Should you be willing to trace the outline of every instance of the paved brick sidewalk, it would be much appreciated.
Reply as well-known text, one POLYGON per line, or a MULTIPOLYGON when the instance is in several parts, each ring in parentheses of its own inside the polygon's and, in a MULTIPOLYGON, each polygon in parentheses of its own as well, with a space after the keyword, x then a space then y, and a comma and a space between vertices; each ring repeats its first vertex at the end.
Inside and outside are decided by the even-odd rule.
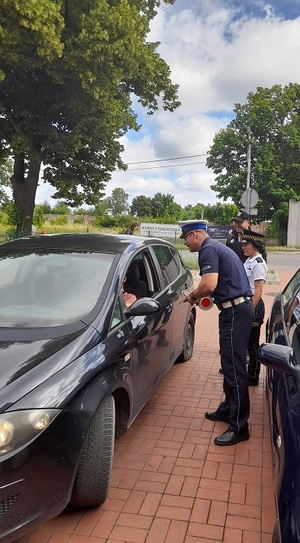
MULTIPOLYGON (((222 543, 270 543, 275 517, 271 467, 268 412, 264 391, 264 368, 260 386, 250 389, 251 405, 250 428, 251 440, 229 447, 216 447, 212 439, 227 428, 222 422, 213 423, 204 418, 204 411, 216 409, 222 397, 222 376, 218 373, 219 363, 217 324, 218 311, 215 307, 209 311, 198 311, 194 354, 191 360, 183 364, 175 364, 125 436, 116 441, 114 464, 110 494, 108 500, 98 509, 81 511, 68 510, 53 520, 43 524, 30 537, 20 539, 20 543, 222 543)), ((281 285, 266 284, 264 298, 268 316, 273 298, 291 276, 291 272, 279 271, 281 285)))

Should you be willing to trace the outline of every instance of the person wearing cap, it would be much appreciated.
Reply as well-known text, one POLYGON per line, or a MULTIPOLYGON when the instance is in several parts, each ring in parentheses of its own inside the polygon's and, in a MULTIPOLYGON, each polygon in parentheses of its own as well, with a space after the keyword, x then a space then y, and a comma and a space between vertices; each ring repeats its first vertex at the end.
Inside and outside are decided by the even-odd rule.
POLYGON ((240 209, 237 214, 232 220, 233 228, 232 234, 228 238, 226 241, 226 245, 229 247, 238 255, 242 262, 245 262, 246 258, 244 254, 240 243, 242 236, 243 230, 246 229, 248 230, 251 229, 250 224, 251 217, 249 213, 244 209, 240 209))
POLYGON ((242 235, 241 246, 246 259, 244 263, 245 270, 248 278, 253 295, 253 303, 255 310, 255 316, 250 335, 248 346, 248 353, 249 357, 248 366, 248 386, 258 386, 259 382, 260 368, 260 363, 257 355, 259 344, 261 326, 263 322, 265 313, 265 307, 262 297, 263 287, 267 277, 267 265, 262 255, 263 251, 263 245, 264 235, 255 232, 251 230, 244 230, 242 235))
POLYGON ((207 221, 179 221, 182 232, 181 236, 190 252, 199 252, 198 261, 200 270, 201 280, 195 289, 187 295, 184 301, 195 305, 202 297, 212 296, 219 310, 219 328, 221 363, 224 375, 223 385, 225 398, 214 412, 206 412, 205 417, 212 421, 220 421, 228 423, 228 429, 214 440, 215 444, 222 446, 232 445, 250 438, 248 422, 250 407, 246 365, 246 355, 248 343, 254 317, 254 307, 252 301, 252 291, 242 262, 234 252, 223 244, 210 238, 207 232, 207 221))

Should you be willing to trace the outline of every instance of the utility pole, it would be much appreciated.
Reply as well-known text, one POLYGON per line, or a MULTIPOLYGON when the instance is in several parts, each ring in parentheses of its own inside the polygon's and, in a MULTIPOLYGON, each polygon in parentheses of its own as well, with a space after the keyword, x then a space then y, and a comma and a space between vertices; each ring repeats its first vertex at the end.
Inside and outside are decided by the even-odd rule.
POLYGON ((247 127, 248 138, 247 141, 247 178, 246 189, 242 195, 241 202, 248 213, 252 215, 256 215, 258 209, 254 209, 259 199, 259 195, 255 189, 251 189, 250 185, 251 171, 251 131, 250 127, 247 127))
POLYGON ((248 193, 247 204, 247 212, 250 213, 251 206, 250 202, 251 194, 250 188, 251 168, 251 131, 250 127, 247 127, 248 138, 247 153, 247 181, 246 188, 248 193))

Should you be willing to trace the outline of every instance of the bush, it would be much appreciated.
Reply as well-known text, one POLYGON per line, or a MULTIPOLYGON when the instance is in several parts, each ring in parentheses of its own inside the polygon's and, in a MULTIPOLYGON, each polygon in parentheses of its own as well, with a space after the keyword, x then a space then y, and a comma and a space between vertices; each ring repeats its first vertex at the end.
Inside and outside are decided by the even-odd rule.
POLYGON ((66 215, 62 215, 54 219, 51 220, 51 224, 56 225, 66 225, 68 222, 68 216, 66 215))

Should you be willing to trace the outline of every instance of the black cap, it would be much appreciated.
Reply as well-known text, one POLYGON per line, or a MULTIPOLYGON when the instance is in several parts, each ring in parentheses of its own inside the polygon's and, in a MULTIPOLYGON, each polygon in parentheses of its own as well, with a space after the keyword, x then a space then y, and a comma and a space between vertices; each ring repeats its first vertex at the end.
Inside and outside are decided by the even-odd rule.
POLYGON ((262 243, 265 237, 264 235, 257 232, 255 232, 251 230, 244 229, 243 232, 241 239, 241 242, 248 243, 246 242, 251 243, 255 242, 262 243))
POLYGON ((232 220, 240 222, 242 222, 246 220, 249 221, 251 220, 251 215, 244 209, 240 209, 242 210, 239 210, 236 216, 232 220))

